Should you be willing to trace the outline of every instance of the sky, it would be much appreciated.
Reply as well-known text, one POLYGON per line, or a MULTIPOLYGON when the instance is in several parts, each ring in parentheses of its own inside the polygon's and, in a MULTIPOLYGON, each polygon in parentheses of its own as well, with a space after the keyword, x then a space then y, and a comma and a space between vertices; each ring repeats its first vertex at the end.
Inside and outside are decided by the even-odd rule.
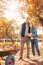
POLYGON ((28 16, 26 12, 24 12, 21 10, 20 7, 24 6, 25 4, 24 2, 20 2, 19 0, 0 0, 0 15, 6 17, 9 20, 15 19, 17 22, 19 22, 18 24, 22 21, 23 23, 24 19, 22 19, 22 12, 25 17, 28 16), (26 14, 24 15, 24 13, 26 14), (21 21, 19 22, 19 21, 21 21))

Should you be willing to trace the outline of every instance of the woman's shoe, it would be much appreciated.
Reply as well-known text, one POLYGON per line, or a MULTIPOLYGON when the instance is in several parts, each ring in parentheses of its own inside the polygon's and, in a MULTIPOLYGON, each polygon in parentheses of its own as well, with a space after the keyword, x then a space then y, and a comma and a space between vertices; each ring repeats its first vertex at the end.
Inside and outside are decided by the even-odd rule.
POLYGON ((39 62, 42 62, 43 60, 40 56, 38 59, 39 62))
POLYGON ((33 55, 32 60, 35 60, 35 56, 34 57, 33 55))

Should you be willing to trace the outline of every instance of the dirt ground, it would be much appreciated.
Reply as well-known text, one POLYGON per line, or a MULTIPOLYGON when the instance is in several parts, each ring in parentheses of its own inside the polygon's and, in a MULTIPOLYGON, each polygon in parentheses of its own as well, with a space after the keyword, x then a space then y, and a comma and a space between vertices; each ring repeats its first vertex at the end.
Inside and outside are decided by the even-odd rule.
MULTIPOLYGON (((35 56, 36 60, 34 61, 32 61, 31 57, 32 59, 32 53, 30 49, 30 56, 29 54, 30 58, 29 60, 26 56, 27 51, 25 50, 24 49, 23 59, 21 60, 19 60, 19 56, 20 52, 19 50, 16 55, 15 54, 16 60, 15 65, 43 65, 43 60, 42 62, 38 62, 38 56, 36 52, 36 58, 35 56)), ((0 60, 1 65, 5 65, 5 61, 4 60, 0 60)), ((41 56, 43 59, 43 50, 41 50, 41 56)))

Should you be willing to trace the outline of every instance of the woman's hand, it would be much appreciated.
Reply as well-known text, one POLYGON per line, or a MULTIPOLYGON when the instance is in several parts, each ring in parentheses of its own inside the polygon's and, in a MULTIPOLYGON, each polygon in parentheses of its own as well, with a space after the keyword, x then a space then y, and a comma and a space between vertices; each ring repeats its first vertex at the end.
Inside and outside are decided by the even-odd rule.
POLYGON ((28 33, 28 37, 32 37, 32 33, 28 33))
POLYGON ((31 39, 34 39, 32 36, 31 39))

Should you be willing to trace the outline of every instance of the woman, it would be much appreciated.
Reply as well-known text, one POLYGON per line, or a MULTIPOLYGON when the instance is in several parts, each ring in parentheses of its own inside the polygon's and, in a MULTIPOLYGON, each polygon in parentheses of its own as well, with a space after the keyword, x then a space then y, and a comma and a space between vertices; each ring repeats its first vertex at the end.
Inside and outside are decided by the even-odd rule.
POLYGON ((35 48, 34 50, 35 46, 39 57, 38 60, 39 61, 41 62, 42 60, 40 55, 40 51, 38 45, 38 41, 37 36, 38 38, 37 31, 33 25, 31 24, 33 23, 29 23, 30 29, 31 34, 32 32, 31 43, 33 56, 32 60, 35 60, 35 48))

